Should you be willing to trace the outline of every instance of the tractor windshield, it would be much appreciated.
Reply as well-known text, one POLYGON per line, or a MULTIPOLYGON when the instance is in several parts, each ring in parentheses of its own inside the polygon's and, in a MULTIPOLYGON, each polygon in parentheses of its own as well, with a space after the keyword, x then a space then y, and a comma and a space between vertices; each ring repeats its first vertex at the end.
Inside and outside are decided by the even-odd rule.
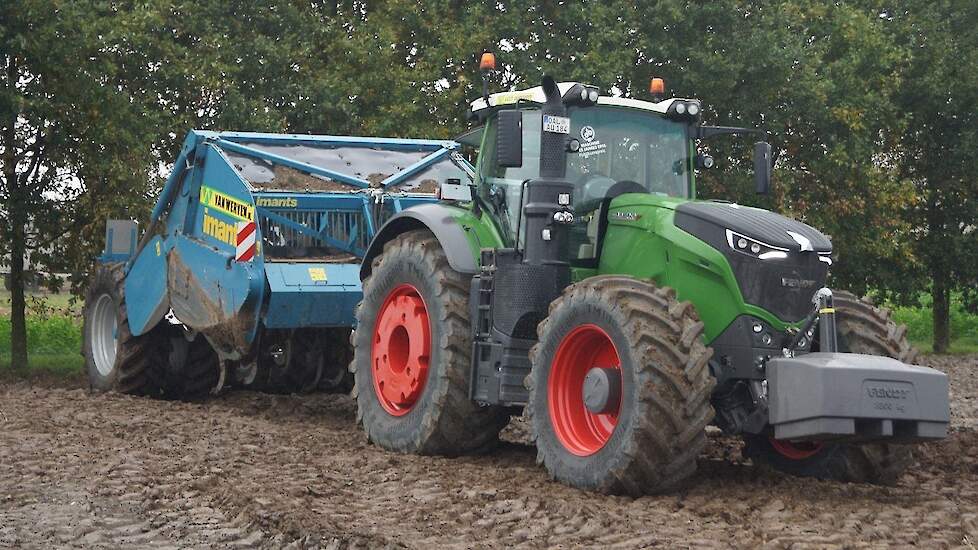
MULTIPOLYGON (((666 196, 687 197, 690 192, 690 150, 687 126, 683 123, 671 121, 658 114, 610 106, 570 108, 571 127, 568 139, 576 139, 580 144, 579 152, 567 154, 566 179, 575 185, 574 210, 581 214, 594 210, 615 184, 622 184, 618 189, 632 189, 666 196)), ((508 236, 514 239, 520 213, 523 182, 539 177, 541 115, 539 110, 528 110, 523 112, 523 162, 520 168, 500 167, 496 161, 496 126, 494 118, 489 121, 484 137, 479 169, 479 191, 483 198, 495 211, 508 236)))
POLYGON ((684 197, 689 194, 689 141, 685 124, 668 120, 659 115, 635 110, 610 107, 571 109, 571 138, 580 140, 580 150, 567 156, 567 179, 577 186, 578 203, 603 198, 610 187, 618 182, 635 182, 648 192, 667 196, 684 197))

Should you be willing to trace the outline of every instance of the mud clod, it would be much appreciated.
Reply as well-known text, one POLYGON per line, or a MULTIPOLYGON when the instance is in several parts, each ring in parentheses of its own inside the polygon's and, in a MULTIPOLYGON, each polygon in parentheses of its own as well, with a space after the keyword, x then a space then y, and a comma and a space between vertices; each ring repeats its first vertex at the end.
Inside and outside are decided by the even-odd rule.
POLYGON ((973 547, 978 539, 978 356, 924 358, 924 362, 950 373, 952 394, 952 430, 949 439, 916 448, 917 463, 892 488, 792 478, 757 467, 740 457, 740 442, 712 430, 693 483, 684 492, 636 499, 584 493, 549 481, 528 443, 526 427, 518 418, 503 434, 504 442, 493 453, 451 459, 392 454, 365 443, 355 424, 355 401, 348 396, 322 394, 287 396, 236 391, 195 404, 109 394, 95 395, 80 388, 82 382, 47 379, 27 381, 0 377, 0 548, 122 547, 195 548, 259 547, 326 548, 658 547, 869 548, 915 545, 922 548, 973 547))

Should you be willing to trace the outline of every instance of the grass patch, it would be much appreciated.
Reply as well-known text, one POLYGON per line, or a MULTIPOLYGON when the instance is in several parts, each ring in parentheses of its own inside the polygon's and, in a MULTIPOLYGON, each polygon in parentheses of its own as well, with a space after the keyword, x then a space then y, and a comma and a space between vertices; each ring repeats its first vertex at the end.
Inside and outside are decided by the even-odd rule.
MULTIPOLYGON (((27 317, 27 343, 29 353, 35 355, 63 355, 69 353, 77 354, 81 346, 81 329, 80 322, 76 318, 63 316, 41 317, 27 317)), ((0 317, 0 357, 10 357, 10 346, 11 324, 9 317, 0 317)))
MULTIPOLYGON (((71 376, 83 373, 84 369, 84 361, 82 357, 78 352, 67 354, 46 354, 42 355, 34 354, 29 354, 28 366, 27 370, 32 373, 41 372, 59 376, 71 376)), ((5 371, 10 369, 10 355, 0 355, 0 371, 5 371)))
MULTIPOLYGON (((893 318, 896 322, 908 326, 908 338, 912 344, 925 353, 933 353, 933 320, 931 295, 921 295, 920 307, 891 306, 893 318)), ((967 312, 963 307, 959 296, 952 296, 952 301, 950 313, 950 324, 951 338, 949 352, 953 354, 965 354, 978 353, 978 315, 967 312)))
MULTIPOLYGON (((77 317, 64 315, 42 316, 33 315, 27 318, 28 362, 28 371, 49 373, 55 375, 68 375, 82 373, 84 366, 84 361, 80 354, 81 340, 81 322, 77 317)), ((11 361, 10 339, 11 325, 9 317, 0 317, 0 370, 9 370, 11 361)))

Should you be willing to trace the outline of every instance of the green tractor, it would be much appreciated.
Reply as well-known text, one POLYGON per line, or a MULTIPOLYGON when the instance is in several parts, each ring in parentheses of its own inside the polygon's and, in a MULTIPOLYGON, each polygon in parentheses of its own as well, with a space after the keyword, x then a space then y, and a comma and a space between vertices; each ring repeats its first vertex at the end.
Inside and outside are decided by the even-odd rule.
MULTIPOLYGON (((830 239, 812 227, 771 212, 727 202, 696 200, 695 173, 713 162, 697 150, 697 141, 721 134, 751 134, 753 129, 703 126, 699 101, 676 98, 652 102, 601 95, 596 87, 544 78, 541 86, 519 92, 487 93, 470 105, 473 118, 481 121, 478 162, 471 181, 447 180, 441 184, 439 202, 403 210, 379 231, 362 262, 363 299, 357 309, 353 364, 359 420, 372 443, 397 452, 453 455, 492 448, 511 416, 525 414, 541 461, 553 478, 581 489, 641 495, 673 489, 693 475, 711 422, 726 433, 745 438, 748 456, 789 473, 829 479, 890 482, 910 463, 909 443, 946 437, 949 419, 947 378, 940 372, 912 365, 917 355, 887 312, 849 294, 824 288, 832 258, 830 239)), ((762 141, 754 145, 757 190, 765 192, 770 183, 771 147, 762 141)))

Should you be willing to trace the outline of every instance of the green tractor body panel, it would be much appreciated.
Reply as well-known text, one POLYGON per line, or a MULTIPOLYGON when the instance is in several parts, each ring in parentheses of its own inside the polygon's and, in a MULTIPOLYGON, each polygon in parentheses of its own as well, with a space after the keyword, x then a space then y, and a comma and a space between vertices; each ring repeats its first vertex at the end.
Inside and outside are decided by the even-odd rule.
MULTIPOLYGON (((603 236, 602 251, 597 268, 578 267, 572 268, 572 280, 579 281, 595 275, 620 274, 653 281, 660 285, 675 289, 680 300, 688 300, 694 304, 705 326, 705 335, 708 343, 718 336, 740 315, 748 315, 761 319, 780 332, 799 324, 780 319, 774 314, 744 300, 729 262, 722 253, 707 243, 677 227, 674 222, 675 207, 692 201, 687 199, 635 193, 618 196, 611 202, 607 232, 603 236)), ((483 210, 476 214, 470 204, 446 204, 454 219, 464 230, 474 259, 479 265, 481 249, 497 249, 505 246, 501 233, 490 215, 483 210)))
POLYGON ((604 238, 598 274, 622 274, 655 281, 659 285, 674 288, 680 300, 689 300, 694 304, 705 326, 705 335, 708 343, 725 330, 737 316, 745 314, 760 318, 781 332, 791 325, 766 310, 745 302, 729 262, 720 251, 676 226, 674 220, 676 206, 691 201, 646 194, 626 194, 614 199, 609 210, 608 228, 604 238))
POLYGON ((496 225, 489 214, 483 210, 476 214, 473 208, 454 204, 449 204, 447 207, 452 217, 462 228, 469 243, 469 245, 477 266, 480 261, 480 250, 502 248, 505 243, 496 225))

